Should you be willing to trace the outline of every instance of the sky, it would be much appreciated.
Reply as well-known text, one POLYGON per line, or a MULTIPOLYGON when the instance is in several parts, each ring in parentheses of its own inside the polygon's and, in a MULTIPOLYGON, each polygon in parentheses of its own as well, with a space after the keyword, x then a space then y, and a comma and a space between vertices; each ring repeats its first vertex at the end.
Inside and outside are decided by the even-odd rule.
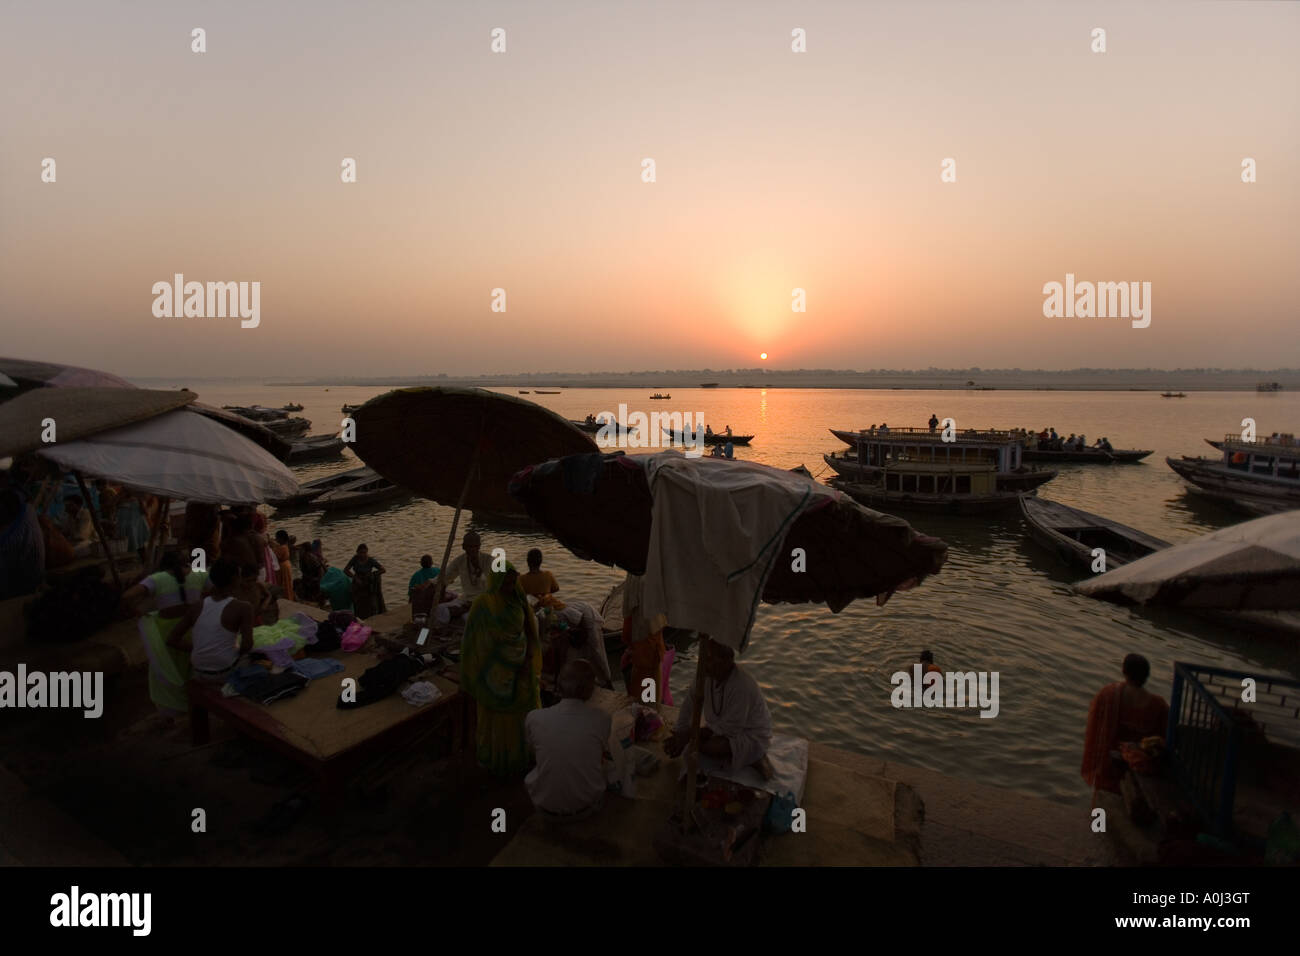
POLYGON ((1287 3, 661 2, 61 2, 0 3, 0 354, 93 366, 129 376, 398 375, 681 368, 1260 367, 1294 366, 1300 351, 1294 284, 1300 248, 1300 4, 1287 3), (154 285, 180 273, 190 282, 260 282, 259 324, 245 329, 237 317, 156 317, 154 285), (1151 283, 1151 322, 1044 315, 1045 283, 1078 281, 1151 283), (343 159, 356 160, 356 182, 342 182, 343 159), (192 51, 194 28, 205 30, 206 52, 192 51), (1256 182, 1241 181, 1246 157, 1255 160, 1256 182), (793 52, 793 30, 804 30, 807 52, 793 52), (42 181, 44 159, 55 159, 55 182, 42 181), (955 160, 955 182, 940 179, 946 158, 955 160), (1106 51, 1094 52, 1094 29, 1105 29, 1106 51), (493 311, 494 289, 505 289, 505 312, 493 311), (504 30, 505 52, 492 52, 495 28, 504 30), (793 311, 794 289, 803 289, 807 311, 793 311))

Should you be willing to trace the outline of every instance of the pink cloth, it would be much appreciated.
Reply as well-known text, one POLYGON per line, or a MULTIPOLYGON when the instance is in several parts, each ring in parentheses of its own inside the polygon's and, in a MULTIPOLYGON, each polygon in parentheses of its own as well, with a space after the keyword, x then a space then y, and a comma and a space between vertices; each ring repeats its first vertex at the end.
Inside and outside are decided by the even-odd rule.
POLYGON ((343 651, 348 652, 356 651, 365 644, 372 632, 372 628, 362 624, 358 621, 353 621, 344 632, 340 641, 340 646, 343 651))

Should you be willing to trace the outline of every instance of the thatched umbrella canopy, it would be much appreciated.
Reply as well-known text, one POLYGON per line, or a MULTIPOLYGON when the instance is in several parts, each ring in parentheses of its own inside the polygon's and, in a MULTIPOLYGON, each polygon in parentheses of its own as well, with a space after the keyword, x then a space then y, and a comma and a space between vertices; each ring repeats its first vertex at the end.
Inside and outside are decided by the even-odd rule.
POLYGON ((50 443, 43 440, 46 419, 53 419, 55 443, 64 443, 88 437, 104 431, 147 420, 190 404, 198 397, 194 393, 182 390, 170 391, 112 387, 71 387, 67 388, 41 388, 26 392, 0 405, 0 457, 15 456, 49 447, 50 443))

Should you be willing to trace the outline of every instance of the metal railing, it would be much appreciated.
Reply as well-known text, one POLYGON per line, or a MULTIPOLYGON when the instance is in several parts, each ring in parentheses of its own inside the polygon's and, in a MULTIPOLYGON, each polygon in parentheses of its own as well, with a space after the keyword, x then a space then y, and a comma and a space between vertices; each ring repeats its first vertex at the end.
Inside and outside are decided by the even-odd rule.
POLYGON ((1275 743, 1300 746, 1300 681, 1274 676, 1264 676, 1181 662, 1175 664, 1167 734, 1167 741, 1177 781, 1217 835, 1225 837, 1231 833, 1243 732, 1248 727, 1275 743), (1255 700, 1247 705, 1242 704, 1244 680, 1254 680, 1255 700))

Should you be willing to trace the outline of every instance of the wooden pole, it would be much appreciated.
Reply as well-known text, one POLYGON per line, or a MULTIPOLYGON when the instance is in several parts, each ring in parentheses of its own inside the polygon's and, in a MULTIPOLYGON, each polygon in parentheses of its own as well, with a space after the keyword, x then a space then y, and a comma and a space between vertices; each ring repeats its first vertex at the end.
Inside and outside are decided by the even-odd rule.
POLYGON ((146 558, 146 570, 152 570, 155 566, 158 551, 165 542, 168 531, 170 498, 165 496, 161 500, 156 526, 152 529, 149 547, 146 558))
POLYGON ((482 432, 480 432, 463 487, 456 505, 455 513, 447 541, 437 581, 435 597, 430 614, 434 614, 441 603, 446 587, 447 569, 460 518, 467 495, 475 476, 483 440, 482 432))
POLYGON ((705 659, 709 649, 710 640, 707 634, 700 633, 699 638, 699 652, 692 696, 693 703, 691 733, 686 754, 687 774, 687 782, 682 811, 682 833, 688 833, 692 825, 691 812, 694 808, 697 787, 698 753, 703 697, 705 685, 705 659))
POLYGON ((112 578, 118 591, 122 592, 122 586, 115 559, 111 553, 96 510, 92 505, 88 489, 81 474, 76 471, 75 475, 83 501, 83 507, 87 508, 91 516, 93 526, 105 555, 109 563, 112 578))

